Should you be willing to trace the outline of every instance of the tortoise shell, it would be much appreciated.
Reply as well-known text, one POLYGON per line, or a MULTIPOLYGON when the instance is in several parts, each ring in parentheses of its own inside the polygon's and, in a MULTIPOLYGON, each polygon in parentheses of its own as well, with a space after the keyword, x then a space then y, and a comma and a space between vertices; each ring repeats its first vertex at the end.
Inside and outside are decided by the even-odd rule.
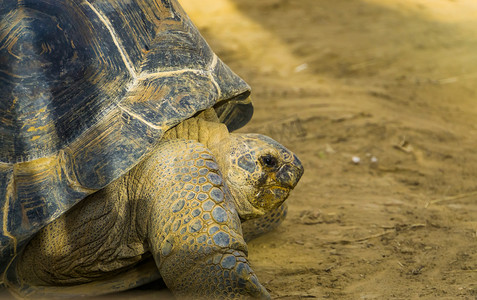
POLYGON ((251 118, 252 108, 249 98, 249 86, 218 59, 175 0, 0 0, 0 270, 1 274, 31 236, 88 195, 102 188, 128 171, 153 149, 165 131, 200 111, 214 107, 222 121, 232 130, 244 125, 251 118))

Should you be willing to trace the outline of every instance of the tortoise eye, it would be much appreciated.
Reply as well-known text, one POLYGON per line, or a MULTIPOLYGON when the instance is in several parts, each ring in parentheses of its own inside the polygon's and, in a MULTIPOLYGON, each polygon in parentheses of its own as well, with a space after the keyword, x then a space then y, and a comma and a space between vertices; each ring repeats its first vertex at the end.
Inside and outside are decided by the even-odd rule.
POLYGON ((262 165, 263 165, 270 168, 274 168, 276 167, 278 163, 276 158, 273 156, 269 154, 262 156, 261 159, 262 165))

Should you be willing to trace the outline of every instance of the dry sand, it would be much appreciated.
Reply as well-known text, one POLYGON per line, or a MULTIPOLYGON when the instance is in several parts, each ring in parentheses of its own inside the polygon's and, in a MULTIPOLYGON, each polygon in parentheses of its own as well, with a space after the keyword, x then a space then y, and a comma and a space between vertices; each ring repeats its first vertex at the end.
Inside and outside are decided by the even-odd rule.
POLYGON ((279 229, 250 243, 250 260, 260 279, 275 299, 331 298, 336 299, 421 299, 450 298, 475 299, 477 294, 477 129, 477 2, 473 0, 259 0, 182 0, 184 7, 218 55, 252 86, 256 111, 251 123, 240 131, 269 134, 297 153, 304 163, 306 173, 288 201, 290 208, 289 217, 279 229))

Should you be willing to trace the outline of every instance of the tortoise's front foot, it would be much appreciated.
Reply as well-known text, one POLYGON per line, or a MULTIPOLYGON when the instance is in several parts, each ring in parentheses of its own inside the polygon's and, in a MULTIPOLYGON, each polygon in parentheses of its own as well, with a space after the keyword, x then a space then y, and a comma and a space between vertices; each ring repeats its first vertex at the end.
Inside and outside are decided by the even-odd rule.
MULTIPOLYGON (((168 286, 178 298, 193 299, 270 299, 269 293, 259 282, 257 277, 251 268, 243 252, 230 250, 224 253, 216 253, 196 262, 181 276, 167 280, 168 286)), ((167 264, 175 264, 168 262, 167 264)))

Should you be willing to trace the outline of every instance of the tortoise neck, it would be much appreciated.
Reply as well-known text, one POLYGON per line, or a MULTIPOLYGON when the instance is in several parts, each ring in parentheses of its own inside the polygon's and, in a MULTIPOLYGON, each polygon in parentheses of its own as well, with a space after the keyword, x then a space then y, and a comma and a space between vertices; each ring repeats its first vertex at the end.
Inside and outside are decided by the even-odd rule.
POLYGON ((208 148, 214 155, 221 168, 224 172, 228 166, 226 158, 230 145, 229 133, 225 124, 212 121, 208 121, 199 117, 195 117, 186 120, 177 125, 166 132, 163 139, 167 140, 178 139, 194 140, 199 142, 208 148))

